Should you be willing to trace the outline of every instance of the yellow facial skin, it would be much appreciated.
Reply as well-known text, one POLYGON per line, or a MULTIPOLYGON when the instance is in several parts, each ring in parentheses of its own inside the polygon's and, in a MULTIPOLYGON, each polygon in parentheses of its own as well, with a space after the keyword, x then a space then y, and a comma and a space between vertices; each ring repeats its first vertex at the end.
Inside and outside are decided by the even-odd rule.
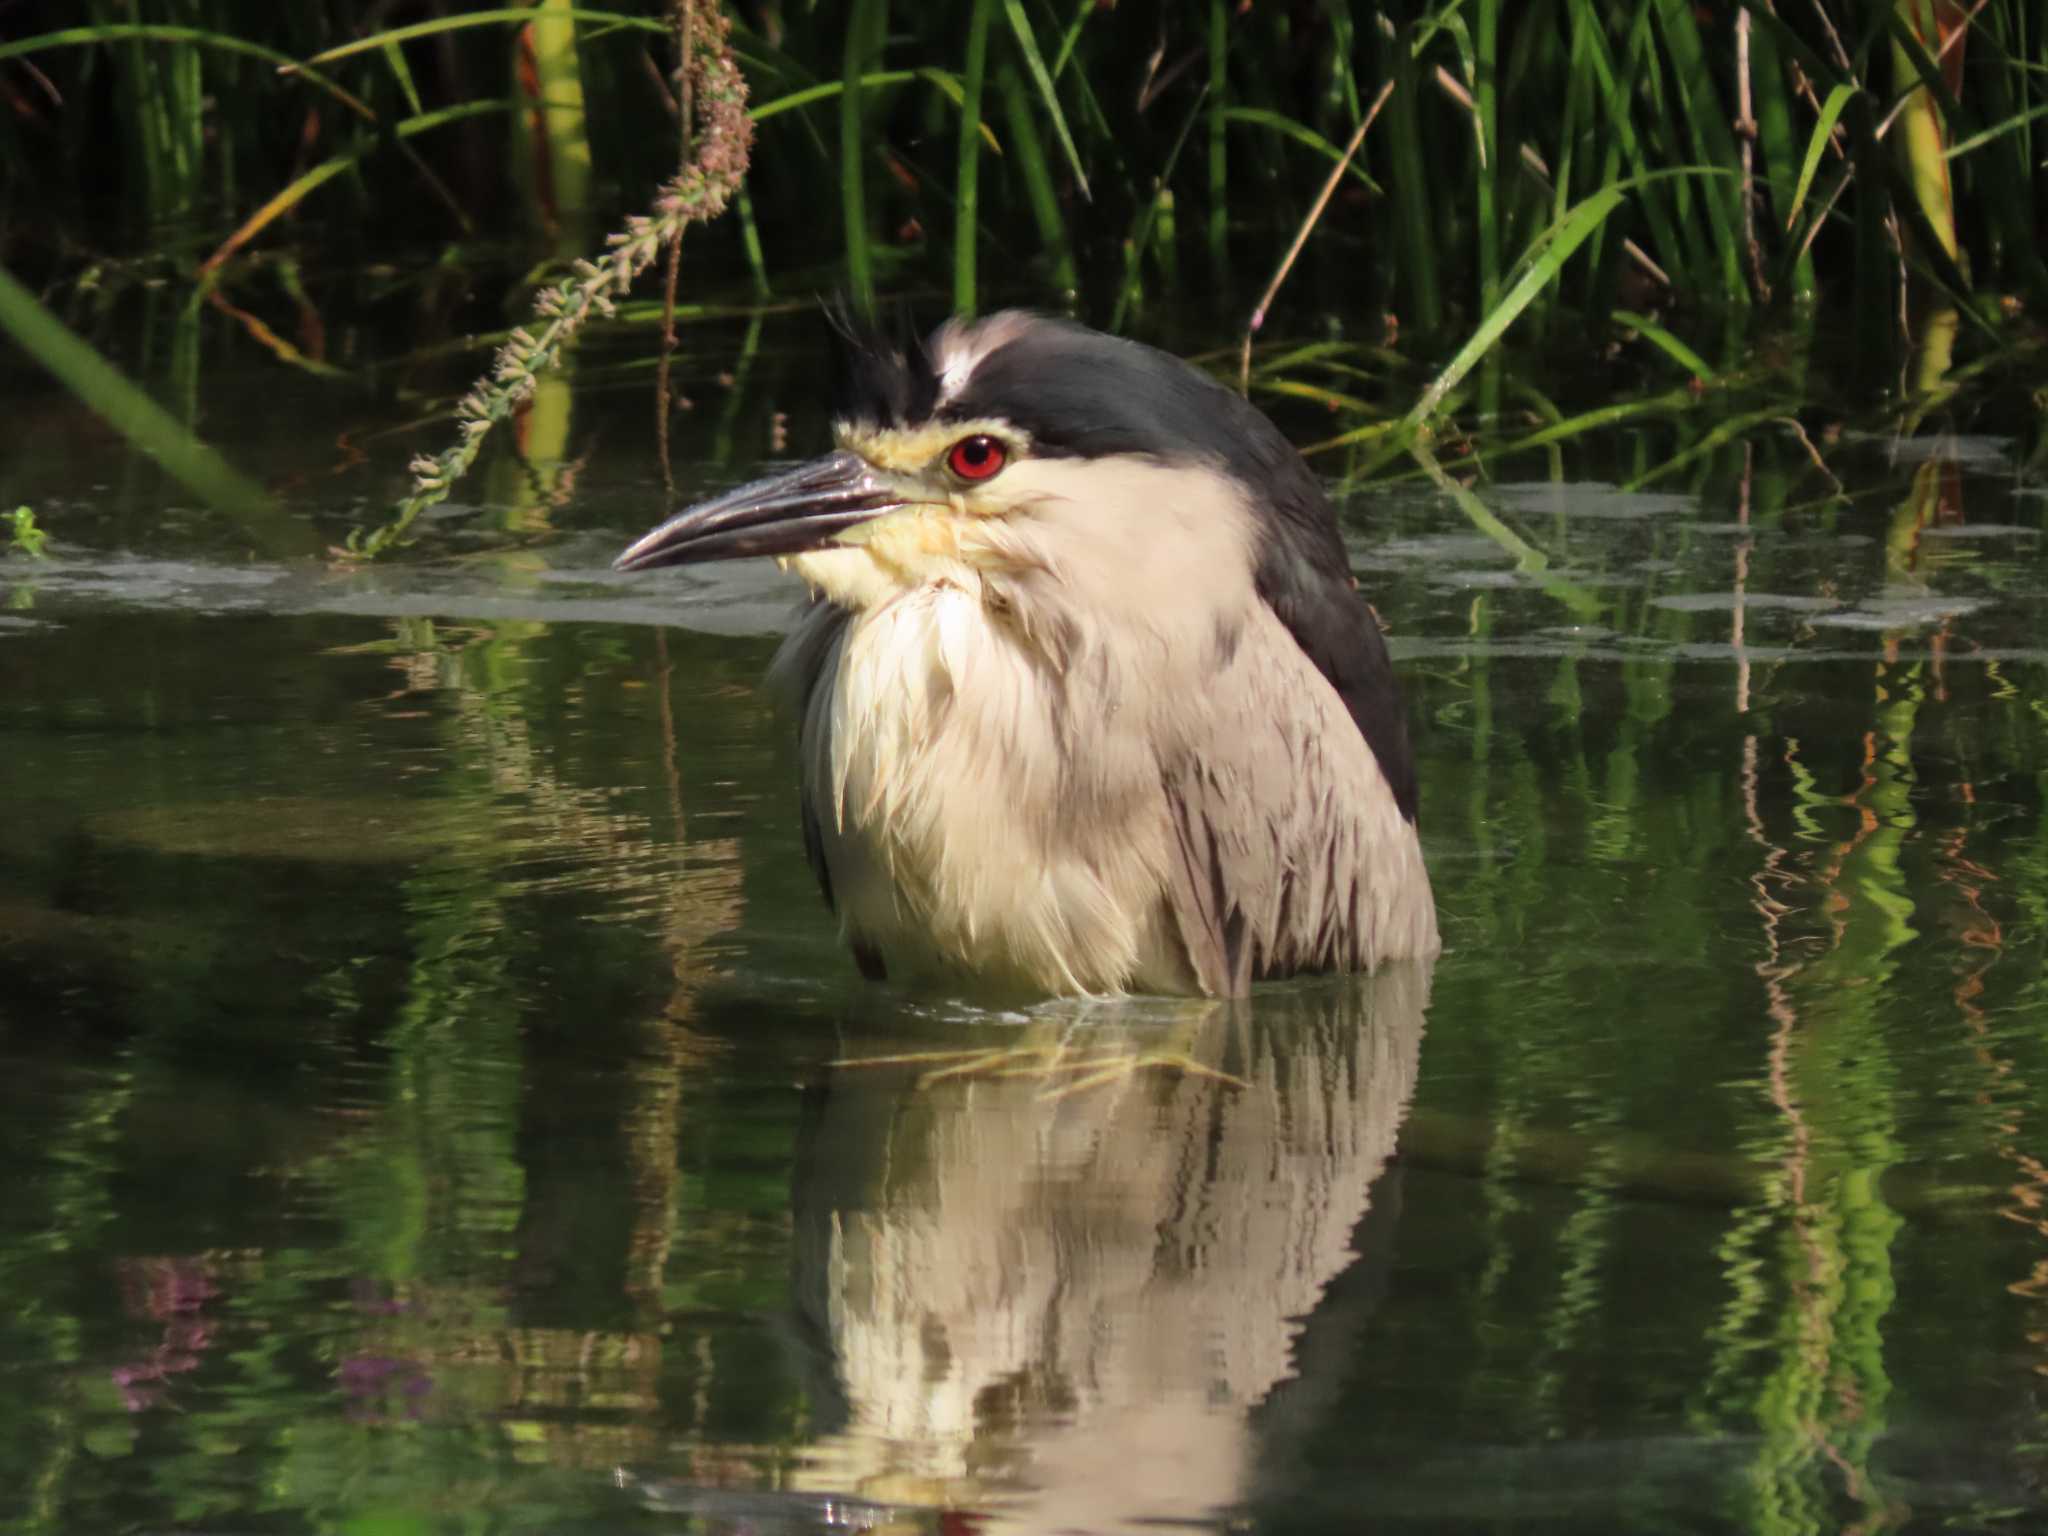
POLYGON ((892 480, 907 505, 837 535, 834 547, 790 557, 781 562, 830 599, 855 609, 871 606, 907 588, 933 583, 968 586, 976 573, 1005 563, 1002 552, 984 535, 986 527, 1030 499, 1029 477, 1016 474, 1029 460, 1029 439, 1013 426, 997 420, 939 423, 907 430, 873 430, 842 424, 834 432, 839 447, 857 453, 892 480), (1005 449, 1006 466, 984 482, 966 482, 947 468, 946 457, 956 443, 979 434, 993 438, 1005 449))
POLYGON ((941 477, 951 485, 960 483, 944 469, 944 456, 958 441, 983 434, 1003 443, 1013 461, 1028 452, 1029 439, 1008 423, 992 420, 935 423, 912 429, 871 429, 843 422, 834 429, 837 446, 859 454, 876 468, 908 475, 941 477))

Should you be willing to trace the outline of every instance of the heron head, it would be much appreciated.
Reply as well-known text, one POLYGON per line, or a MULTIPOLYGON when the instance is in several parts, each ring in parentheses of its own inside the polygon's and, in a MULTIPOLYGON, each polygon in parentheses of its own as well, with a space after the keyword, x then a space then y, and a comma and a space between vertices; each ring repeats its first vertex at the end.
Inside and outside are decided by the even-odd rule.
POLYGON ((1011 310, 974 322, 949 321, 923 342, 893 342, 843 326, 847 360, 834 420, 835 451, 682 511, 636 541, 615 562, 624 571, 760 554, 784 558, 828 597, 858 607, 935 578, 1026 565, 1128 559, 1187 543, 1192 528, 1222 541, 1217 557, 1250 569, 1261 524, 1292 522, 1319 535, 1330 519, 1320 488, 1299 457, 1261 413, 1198 369, 1166 353, 1059 320, 1011 310))

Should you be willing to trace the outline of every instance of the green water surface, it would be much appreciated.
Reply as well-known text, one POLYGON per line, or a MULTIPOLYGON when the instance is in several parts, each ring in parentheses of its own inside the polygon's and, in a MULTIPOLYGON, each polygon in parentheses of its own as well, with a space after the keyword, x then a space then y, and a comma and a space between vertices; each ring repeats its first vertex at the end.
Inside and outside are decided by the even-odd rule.
MULTIPOLYGON (((1265 987, 1244 1007, 1105 1000, 995 1016, 858 982, 804 867, 784 735, 758 684, 795 594, 764 569, 614 578, 608 557, 666 504, 648 466, 645 379, 545 400, 528 461, 501 459, 418 553, 365 571, 317 555, 396 488, 394 464, 349 446, 403 413, 269 372, 214 406, 212 434, 277 493, 296 553, 189 503, 52 391, 22 380, 0 500, 37 505, 50 557, 0 557, 0 1516, 31 1532, 1095 1530, 1753 1532, 2048 1530, 2048 501, 2016 436, 1956 417, 1822 444, 1836 491, 1785 425, 1750 421, 1676 475, 1625 491, 1669 445, 1619 432, 1581 460, 1502 465, 1475 489, 1549 564, 1530 570, 1437 493, 1399 486, 1346 501, 1355 559, 1409 689, 1446 951, 1433 969, 1265 987)), ((732 413, 704 362, 677 443, 686 490, 818 443, 795 343, 785 382, 732 413)))

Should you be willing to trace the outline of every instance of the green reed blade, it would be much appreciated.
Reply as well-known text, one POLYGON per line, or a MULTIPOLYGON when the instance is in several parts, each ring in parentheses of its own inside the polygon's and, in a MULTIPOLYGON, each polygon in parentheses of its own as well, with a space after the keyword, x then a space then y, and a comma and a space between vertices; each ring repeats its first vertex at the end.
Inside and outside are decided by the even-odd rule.
MULTIPOLYGON (((1503 157, 1498 182, 1503 212, 1503 249, 1520 248, 1534 231, 1525 225, 1548 223, 1556 211, 1545 206, 1544 185, 1526 155, 1547 143, 1555 152, 1550 164, 1568 162, 1572 128, 1567 118, 1572 109, 1571 90, 1566 80, 1569 41, 1558 28, 1520 24, 1509 27, 1506 49, 1497 72, 1497 144, 1503 157), (1531 118, 1528 105, 1542 101, 1543 109, 1531 118)), ((1524 11, 1511 6, 1504 12, 1504 24, 1515 21, 1524 11)))
POLYGON ((592 164, 577 31, 568 0, 536 0, 532 23, 526 35, 531 39, 531 59, 544 149, 546 176, 553 207, 537 210, 558 220, 567 244, 579 247, 586 242, 579 226, 588 209, 592 164))
POLYGON ((204 52, 195 48, 155 49, 146 47, 143 39, 130 36, 120 55, 129 73, 125 91, 134 95, 139 131, 138 145, 147 186, 146 211, 152 219, 182 216, 191 210, 196 196, 204 148, 204 108, 200 73, 204 52))
MULTIPOLYGON (((1602 406, 1548 424, 1520 438, 1490 445, 1482 444, 1460 461, 1461 467, 1472 468, 1509 461, 1522 454, 1611 430, 1615 427, 1646 418, 1675 417, 1698 409, 1706 397, 1687 386, 1654 396, 1602 406)), ((1386 437, 1400 422, 1368 424, 1302 449, 1308 456, 1386 437)), ((1407 450, 1402 440, 1395 441, 1393 451, 1381 455, 1373 467, 1392 461, 1407 450)), ((1419 469, 1385 477, 1379 484, 1392 484, 1424 475, 1419 469)), ((1371 468, 1346 480, 1363 480, 1371 468)))
POLYGON ((735 58, 746 65, 749 80, 771 77, 779 82, 811 83, 819 78, 819 71, 788 52, 771 44, 728 9, 735 58))
MULTIPOLYGON (((1639 61, 1640 100, 1645 118, 1640 128, 1652 163, 1660 166, 1684 162, 1685 144, 1681 110, 1675 102, 1676 61, 1656 47, 1658 8, 1671 0, 1650 0, 1638 12, 1637 30, 1630 44, 1639 61)), ((1664 259, 1667 271, 1675 264, 1689 285, 1710 290, 1714 285, 1714 264, 1711 253, 1716 237, 1710 226, 1714 218, 1690 186, 1680 185, 1652 195, 1661 198, 1668 195, 1673 224, 1683 247, 1664 259)))
POLYGON ((1826 99, 1809 140, 1796 183, 1791 204, 1785 215, 1785 224, 1788 230, 1795 221, 1805 201, 1838 119, 1851 100, 1859 94, 1859 87, 1845 83, 1834 86, 1826 99))
POLYGON ((1392 163, 1391 181, 1396 207, 1394 224, 1401 251, 1397 275, 1412 322, 1426 332, 1434 332, 1442 322, 1435 201, 1431 194, 1436 182, 1429 173, 1420 121, 1421 66, 1415 54, 1413 26, 1400 33, 1393 46, 1395 88, 1388 101, 1387 136, 1392 163))
POLYGON ((1051 69, 1051 76, 1055 82, 1061 77, 1074 54, 1075 48, 1088 21, 1100 8, 1096 0, 1078 0, 1076 15, 1063 36, 1062 40, 1051 69))
MULTIPOLYGON (((921 67, 911 72, 918 78, 932 84, 955 108, 965 112, 967 104, 965 84, 962 79, 946 71, 928 67, 921 67)), ((990 150, 1000 155, 1003 151, 1001 143, 978 110, 968 119, 974 122, 980 138, 990 150)))
MULTIPOLYGON (((1757 221, 1758 237, 1767 254, 1775 243, 1781 250, 1792 227, 1798 201, 1806 189, 1797 187, 1793 168, 1795 161, 1791 91, 1780 55, 1776 33, 1771 28, 1755 25, 1752 13, 1751 46, 1753 109, 1773 217, 1757 221)), ((1804 299, 1814 296, 1818 285, 1810 252, 1801 251, 1786 269, 1793 298, 1804 299)))
POLYGON ((1437 462, 1426 440, 1417 437, 1407 449, 1437 489, 1457 506, 1473 527, 1514 557, 1517 571, 1580 618, 1588 621, 1605 611, 1606 605, 1589 590, 1549 572, 1549 557, 1510 528, 1469 489, 1448 477, 1437 462))
POLYGON ((151 41, 182 44, 254 58, 277 66, 280 73, 292 73, 324 92, 367 121, 375 121, 375 113, 360 100, 326 76, 293 60, 289 55, 229 34, 188 26, 120 23, 58 30, 0 44, 0 61, 50 48, 97 45, 119 41, 134 42, 151 41))
POLYGON ((1644 472, 1623 483, 1620 489, 1626 492, 1636 492, 1667 478, 1686 466, 1705 458, 1727 443, 1737 441, 1759 427, 1782 418, 1785 409, 1782 404, 1775 403, 1770 406, 1723 420, 1703 435, 1699 441, 1682 451, 1662 460, 1644 472))
POLYGON ((1229 107, 1221 114, 1226 122, 1262 128, 1310 149, 1330 163, 1343 165, 1346 173, 1376 195, 1384 195, 1384 189, 1359 165, 1357 157, 1346 160, 1340 147, 1313 129, 1276 111, 1255 107, 1229 107))
MULTIPOLYGON (((862 91, 921 80, 931 84, 956 107, 965 102, 962 82, 950 72, 931 67, 890 70, 870 70, 858 75, 857 88, 862 91)), ((748 116, 758 123, 821 101, 841 96, 846 91, 846 80, 838 79, 814 84, 751 107, 748 116)), ((1001 150, 994 133, 983 124, 981 135, 992 149, 1001 150)))
POLYGON ((1490 310, 1499 298, 1502 232, 1497 197, 1500 169, 1498 91, 1498 34, 1500 17, 1498 0, 1479 0, 1476 32, 1472 41, 1472 82, 1479 160, 1475 177, 1475 213, 1480 302, 1481 310, 1490 310))
POLYGON ((318 547, 312 535, 283 520, 275 503, 259 485, 240 474, 215 449, 204 443, 59 320, 5 270, 0 267, 0 330, 126 439, 182 485, 214 507, 237 517, 260 546, 271 553, 307 553, 318 547))
POLYGON ((983 89, 993 0, 972 0, 964 65, 956 186, 953 307, 956 314, 972 315, 976 306, 976 276, 978 188, 981 142, 983 89))
MULTIPOLYGON (((1357 344, 1347 341, 1334 340, 1298 344, 1261 358, 1253 374, 1254 380, 1265 379, 1286 369, 1318 364, 1360 378, 1378 378, 1364 369, 1342 365, 1334 360, 1358 354, 1361 350, 1357 344)), ((1223 358, 1228 354, 1220 349, 1217 353, 1189 359, 1200 364, 1209 356, 1223 358)))
POLYGON ((1887 155, 1878 178, 1890 188, 1892 202, 1910 237, 1907 247, 1907 266, 1942 290, 1959 306, 1965 318, 1992 340, 1998 333, 1972 300, 1973 284, 1947 246, 1953 230, 1936 225, 1920 201, 1919 188, 1906 169, 1887 155))
POLYGON ((749 187, 742 181, 735 200, 743 247, 754 292, 760 298, 772 297, 772 291, 749 187))
POLYGON ((1738 5, 1750 15, 1755 33, 1768 33, 1777 52, 1806 75, 1811 83, 1831 85, 1842 83, 1840 71, 1832 60, 1821 53, 1775 12, 1773 0, 1734 0, 1738 5))
POLYGON ((1048 160, 1031 113, 1027 91, 1013 68, 1006 64, 998 71, 998 87, 1004 106, 1013 163, 1021 177, 1042 248, 1051 253, 1054 283, 1066 295, 1078 289, 1078 274, 1048 160))
POLYGON ((861 314, 873 314, 875 299, 872 247, 865 198, 865 122, 862 105, 867 66, 886 36, 886 0, 853 0, 846 25, 840 104, 840 176, 847 276, 851 300, 861 314))
POLYGON ((1168 293, 1179 292, 1180 283, 1178 222, 1173 188, 1163 185, 1158 193, 1156 214, 1151 232, 1150 249, 1160 274, 1162 286, 1168 293))
MULTIPOLYGON (((1941 67, 1929 52, 1926 40, 1918 33, 1908 14, 1916 9, 1915 0, 1895 0, 1884 16, 1888 27, 1895 63, 1907 66, 1918 78, 1919 83, 1935 101, 1943 118, 1953 122, 1962 116, 1962 109, 1943 76, 1941 67)), ((1910 86, 1894 72, 1894 89, 1904 94, 1910 86)))
POLYGON ((1285 378, 1267 378, 1254 381, 1261 392, 1306 400, 1324 406, 1330 410, 1377 417, 1383 414, 1370 402, 1358 396, 1320 386, 1304 380, 1285 378))
MULTIPOLYGON (((422 37, 436 36, 476 27, 526 24, 535 18, 531 6, 523 6, 461 13, 388 29, 327 49, 291 67, 293 72, 370 51, 377 51, 422 37)), ((669 21, 593 9, 572 8, 556 13, 566 20, 605 24, 611 27, 671 35, 673 28, 669 21)))
MULTIPOLYGON (((1811 247, 1834 212, 1836 203, 1854 180, 1855 169, 1852 159, 1846 158, 1832 171, 1824 192, 1813 199, 1814 206, 1810 209, 1803 230, 1788 230, 1788 236, 1796 236, 1787 247, 1787 254, 1794 261, 1811 261, 1811 247)), ((1781 278, 1785 275, 1781 261, 1781 278)))
POLYGON ((1890 222, 1891 210, 1884 187, 1889 153, 1878 134, 1886 106, 1868 83, 1878 78, 1876 56, 1885 45, 1888 5, 1875 0, 1862 8, 1863 24, 1851 52, 1853 78, 1866 83, 1866 95, 1852 102, 1843 115, 1850 142, 1848 187, 1855 233, 1855 290, 1852 296, 1864 345, 1873 348, 1872 357, 1882 356, 1886 334, 1896 325, 1899 300, 1895 284, 1898 250, 1890 222))
POLYGON ((1552 166, 1551 219, 1561 217, 1568 207, 1582 138, 1591 141, 1590 102, 1594 87, 1593 72, 1586 56, 1587 45, 1583 29, 1573 25, 1565 45, 1566 94, 1556 157, 1552 166))
MULTIPOLYGON (((1620 179, 1624 165, 1633 179, 1649 175, 1650 165, 1633 118, 1642 74, 1640 44, 1647 36, 1646 29, 1631 30, 1629 52, 1623 65, 1618 67, 1611 53, 1606 22, 1596 11, 1592 0, 1571 0, 1575 44, 1583 42, 1585 63, 1594 77, 1593 99, 1599 103, 1608 128, 1607 145, 1599 171, 1600 185, 1610 185, 1620 179)), ((1667 262, 1676 261, 1682 249, 1670 209, 1659 189, 1650 189, 1638 205, 1656 253, 1667 262)), ((1592 253, 1596 270, 1601 270, 1605 257, 1597 236, 1592 253)))
POLYGON ((1978 132, 1958 141, 1946 150, 1944 158, 1953 161, 2023 129, 2030 123, 2048 116, 2048 103, 2019 111, 2000 119, 1978 132))
POLYGON ((1136 220, 1132 233, 1125 243, 1125 265, 1117 299, 1111 313, 1108 330, 1120 333, 1126 317, 1138 296, 1142 259, 1151 242, 1153 225, 1160 212, 1162 196, 1170 185, 1174 170, 1202 108, 1202 101, 1198 99, 1179 131, 1155 183, 1153 195, 1146 200, 1136 220))
POLYGON ((1567 441, 1647 417, 1670 415, 1697 407, 1701 398, 1687 387, 1660 395, 1598 407, 1550 424, 1527 436, 1499 446, 1493 456, 1502 457, 1567 441))
POLYGON ((1943 150, 1943 131, 1938 105, 1924 88, 1910 91, 1900 107, 1890 136, 1903 197, 1933 240, 1941 256, 1952 266, 1960 252, 1949 169, 1943 150))
POLYGON ((387 43, 381 51, 387 66, 397 82, 412 115, 421 115, 426 111, 402 48, 397 43, 387 43))
MULTIPOLYGON (((1734 168, 1739 158, 1730 124, 1734 105, 1723 102, 1700 35, 1691 0, 1664 0, 1657 15, 1671 63, 1671 101, 1674 115, 1683 126, 1694 163, 1734 168)), ((1697 195, 1705 211, 1707 227, 1718 257, 1721 298, 1731 302, 1747 302, 1752 295, 1744 277, 1739 235, 1742 227, 1741 188, 1737 181, 1714 178, 1681 183, 1697 195)))
MULTIPOLYGON (((1677 143, 1669 138, 1669 119, 1662 102, 1662 81, 1654 43, 1654 12, 1647 4, 1640 7, 1629 37, 1623 67, 1630 104, 1629 116, 1616 115, 1614 125, 1633 147, 1629 162, 1634 176, 1644 177, 1668 155, 1676 157, 1677 143), (1645 120, 1639 125, 1632 120, 1637 109, 1645 120)), ((1706 266, 1704 241, 1683 189, 1656 189, 1646 193, 1642 203, 1655 231, 1662 216, 1658 238, 1663 247, 1661 258, 1668 268, 1698 275, 1706 266)))
POLYGON ((1082 197, 1087 201, 1091 197, 1087 178, 1058 97, 1054 84, 1020 0, 1004 0, 1005 11, 1027 70, 1051 119, 1056 137, 1074 175, 1082 197))
POLYGON ((1523 259, 1521 274, 1406 415, 1405 424, 1412 429, 1425 425, 1437 412, 1444 399, 1473 366, 1483 358, 1557 274, 1569 258, 1623 200, 1624 188, 1619 184, 1607 186, 1571 209, 1564 218, 1544 233, 1523 259))
POLYGON ((1323 9, 1331 29, 1331 73, 1334 89, 1331 93, 1331 104, 1340 110, 1344 120, 1356 121, 1362 113, 1362 99, 1354 63, 1356 51, 1356 28, 1347 0, 1331 0, 1323 9))
POLYGON ((1211 0, 1208 15, 1208 50, 1209 76, 1206 90, 1210 111, 1207 175, 1207 241, 1211 271, 1221 278, 1228 269, 1228 161, 1227 124, 1223 115, 1229 104, 1227 57, 1227 15, 1224 0, 1211 0))
MULTIPOLYGON (((2032 124, 2048 112, 2048 103, 2028 106, 2030 76, 2011 60, 2006 68, 1984 69, 1972 74, 1972 107, 1978 121, 1989 126, 1961 139, 1946 152, 1966 203, 1983 209, 1996 236, 1998 270, 1981 272, 1979 277, 2041 294, 2048 293, 2048 263, 2044 263, 2036 241, 2034 162, 2029 156, 2032 124), (1955 163, 1979 150, 1989 150, 1962 167, 1955 163)), ((2008 35, 1997 39, 2009 53, 2019 38, 2008 35)), ((2015 33, 2021 19, 2014 15, 2015 33)))
POLYGON ((1712 382, 1715 371, 1693 350, 1663 326, 1643 315, 1624 309, 1610 311, 1611 318, 1639 334, 1703 383, 1712 382))

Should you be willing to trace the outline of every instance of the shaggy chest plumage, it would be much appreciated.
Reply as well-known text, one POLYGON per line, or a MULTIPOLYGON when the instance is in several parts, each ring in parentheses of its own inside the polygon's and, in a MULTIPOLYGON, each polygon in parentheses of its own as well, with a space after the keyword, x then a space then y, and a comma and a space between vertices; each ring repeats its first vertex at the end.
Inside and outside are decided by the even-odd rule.
POLYGON ((806 800, 819 809, 816 846, 850 942, 881 957, 891 975, 912 979, 971 976, 998 990, 1082 992, 1195 990, 1196 980, 1165 899, 1171 858, 1156 761, 1115 700, 1077 710, 1057 662, 1012 623, 990 591, 937 581, 854 615, 821 604, 806 624, 823 632, 794 643, 824 647, 803 713, 801 744, 806 800))

